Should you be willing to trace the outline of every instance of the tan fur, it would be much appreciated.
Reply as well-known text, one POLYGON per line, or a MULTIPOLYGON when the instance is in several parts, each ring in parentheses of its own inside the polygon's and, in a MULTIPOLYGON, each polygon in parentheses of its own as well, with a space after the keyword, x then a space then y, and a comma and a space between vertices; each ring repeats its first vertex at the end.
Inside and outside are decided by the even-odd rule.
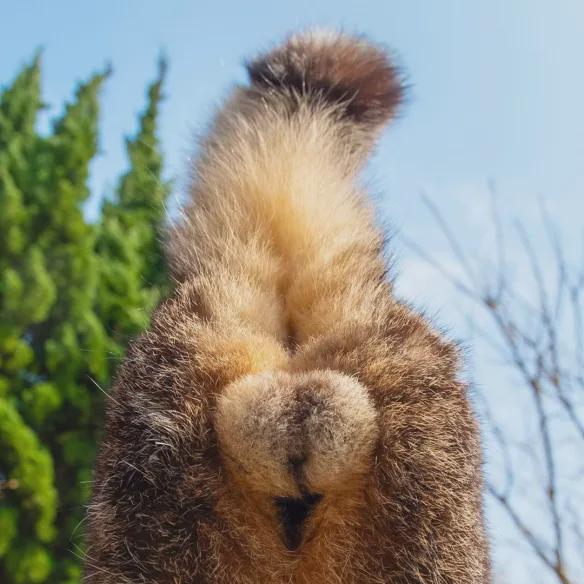
POLYGON ((384 52, 360 39, 321 33, 298 36, 250 65, 251 86, 237 89, 217 118, 203 146, 193 181, 193 199, 169 237, 169 258, 177 284, 175 294, 156 311, 151 329, 132 345, 118 378, 109 408, 106 434, 99 459, 89 521, 86 581, 93 584, 154 583, 299 583, 485 584, 489 579, 488 554, 482 519, 481 466, 478 432, 463 384, 457 379, 458 359, 455 347, 431 329, 427 321, 393 298, 382 253, 382 238, 357 178, 381 125, 393 115, 399 99, 399 79, 384 52))

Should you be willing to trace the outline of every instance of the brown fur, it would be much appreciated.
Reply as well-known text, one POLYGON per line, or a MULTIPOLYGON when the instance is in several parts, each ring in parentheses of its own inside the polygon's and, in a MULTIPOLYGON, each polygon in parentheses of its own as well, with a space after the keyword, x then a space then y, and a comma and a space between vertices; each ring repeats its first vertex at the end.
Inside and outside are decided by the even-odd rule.
POLYGON ((193 183, 193 200, 169 236, 169 255, 177 290, 155 313, 151 329, 131 346, 112 395, 89 514, 86 582, 93 584, 298 583, 484 584, 489 581, 488 551, 483 527, 481 461, 478 431, 458 369, 457 349, 393 296, 382 254, 382 238, 358 183, 358 173, 382 123, 393 114, 399 100, 399 81, 385 54, 363 40, 327 33, 301 35, 250 65, 251 87, 237 89, 219 114, 203 146, 193 183))

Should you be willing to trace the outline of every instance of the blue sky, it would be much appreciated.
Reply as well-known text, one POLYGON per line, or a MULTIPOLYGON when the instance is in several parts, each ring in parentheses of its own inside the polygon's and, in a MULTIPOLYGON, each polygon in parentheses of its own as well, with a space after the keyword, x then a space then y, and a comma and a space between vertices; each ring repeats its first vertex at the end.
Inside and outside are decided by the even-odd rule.
MULTIPOLYGON (((177 178, 177 197, 182 191, 195 134, 203 131, 216 104, 234 82, 244 80, 242 60, 296 29, 312 25, 331 26, 364 33, 393 48, 413 88, 408 105, 384 137, 366 176, 378 199, 379 214, 397 230, 415 240, 445 262, 451 261, 449 253, 419 195, 425 191, 442 209, 470 250, 479 254, 489 249, 487 183, 493 180, 506 213, 522 217, 538 237, 537 202, 541 196, 562 228, 562 236, 569 251, 575 246, 584 210, 584 73, 584 3, 577 0, 473 0, 421 0, 393 1, 299 0, 287 3, 252 0, 245 2, 198 2, 183 0, 103 0, 94 3, 65 0, 4 2, 0 41, 0 83, 5 84, 41 45, 44 49, 44 99, 49 106, 44 125, 71 95, 75 83, 109 62, 115 69, 103 92, 101 152, 92 169, 93 198, 87 212, 95 214, 100 198, 108 193, 125 164, 122 136, 134 130, 135 114, 142 108, 146 84, 154 76, 157 57, 162 50, 169 58, 170 69, 161 121, 161 135, 169 176, 177 178)), ((450 288, 396 238, 401 283, 397 289, 453 326, 454 333, 460 336, 458 301, 450 288)), ((515 569, 499 543, 496 557, 511 582, 526 582, 529 575, 515 569)), ((501 374, 486 366, 474 375, 483 386, 500 381, 501 374)), ((503 531, 495 512, 491 519, 494 532, 503 531)))

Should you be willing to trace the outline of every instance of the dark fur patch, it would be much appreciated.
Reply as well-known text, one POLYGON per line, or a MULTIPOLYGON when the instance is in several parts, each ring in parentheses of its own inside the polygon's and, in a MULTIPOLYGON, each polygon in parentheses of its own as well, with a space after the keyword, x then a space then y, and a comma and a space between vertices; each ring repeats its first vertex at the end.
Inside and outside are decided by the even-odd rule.
POLYGON ((403 86, 397 69, 382 49, 359 38, 330 34, 323 36, 309 33, 291 37, 285 44, 247 64, 251 81, 256 87, 266 90, 285 90, 301 96, 326 102, 340 107, 344 115, 358 123, 382 124, 393 116, 403 97, 403 86))

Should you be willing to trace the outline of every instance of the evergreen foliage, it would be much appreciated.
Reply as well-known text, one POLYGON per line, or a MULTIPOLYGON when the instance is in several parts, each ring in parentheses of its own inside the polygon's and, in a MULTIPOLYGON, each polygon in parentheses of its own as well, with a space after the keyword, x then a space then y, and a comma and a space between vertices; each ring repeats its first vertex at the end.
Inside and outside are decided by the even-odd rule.
POLYGON ((166 66, 161 60, 158 77, 149 89, 147 104, 134 137, 127 140, 129 167, 96 224, 86 221, 84 205, 90 195, 88 184, 90 165, 98 150, 99 94, 110 71, 101 72, 82 82, 47 136, 37 132, 38 115, 43 106, 40 85, 41 60, 38 54, 0 94, 0 580, 3 584, 76 583, 81 581, 82 522, 90 490, 92 467, 102 425, 105 394, 99 389, 110 385, 118 357, 122 355, 127 341, 147 324, 148 315, 164 293, 167 286, 159 237, 169 187, 162 179, 162 162, 157 135, 158 112, 166 66))

